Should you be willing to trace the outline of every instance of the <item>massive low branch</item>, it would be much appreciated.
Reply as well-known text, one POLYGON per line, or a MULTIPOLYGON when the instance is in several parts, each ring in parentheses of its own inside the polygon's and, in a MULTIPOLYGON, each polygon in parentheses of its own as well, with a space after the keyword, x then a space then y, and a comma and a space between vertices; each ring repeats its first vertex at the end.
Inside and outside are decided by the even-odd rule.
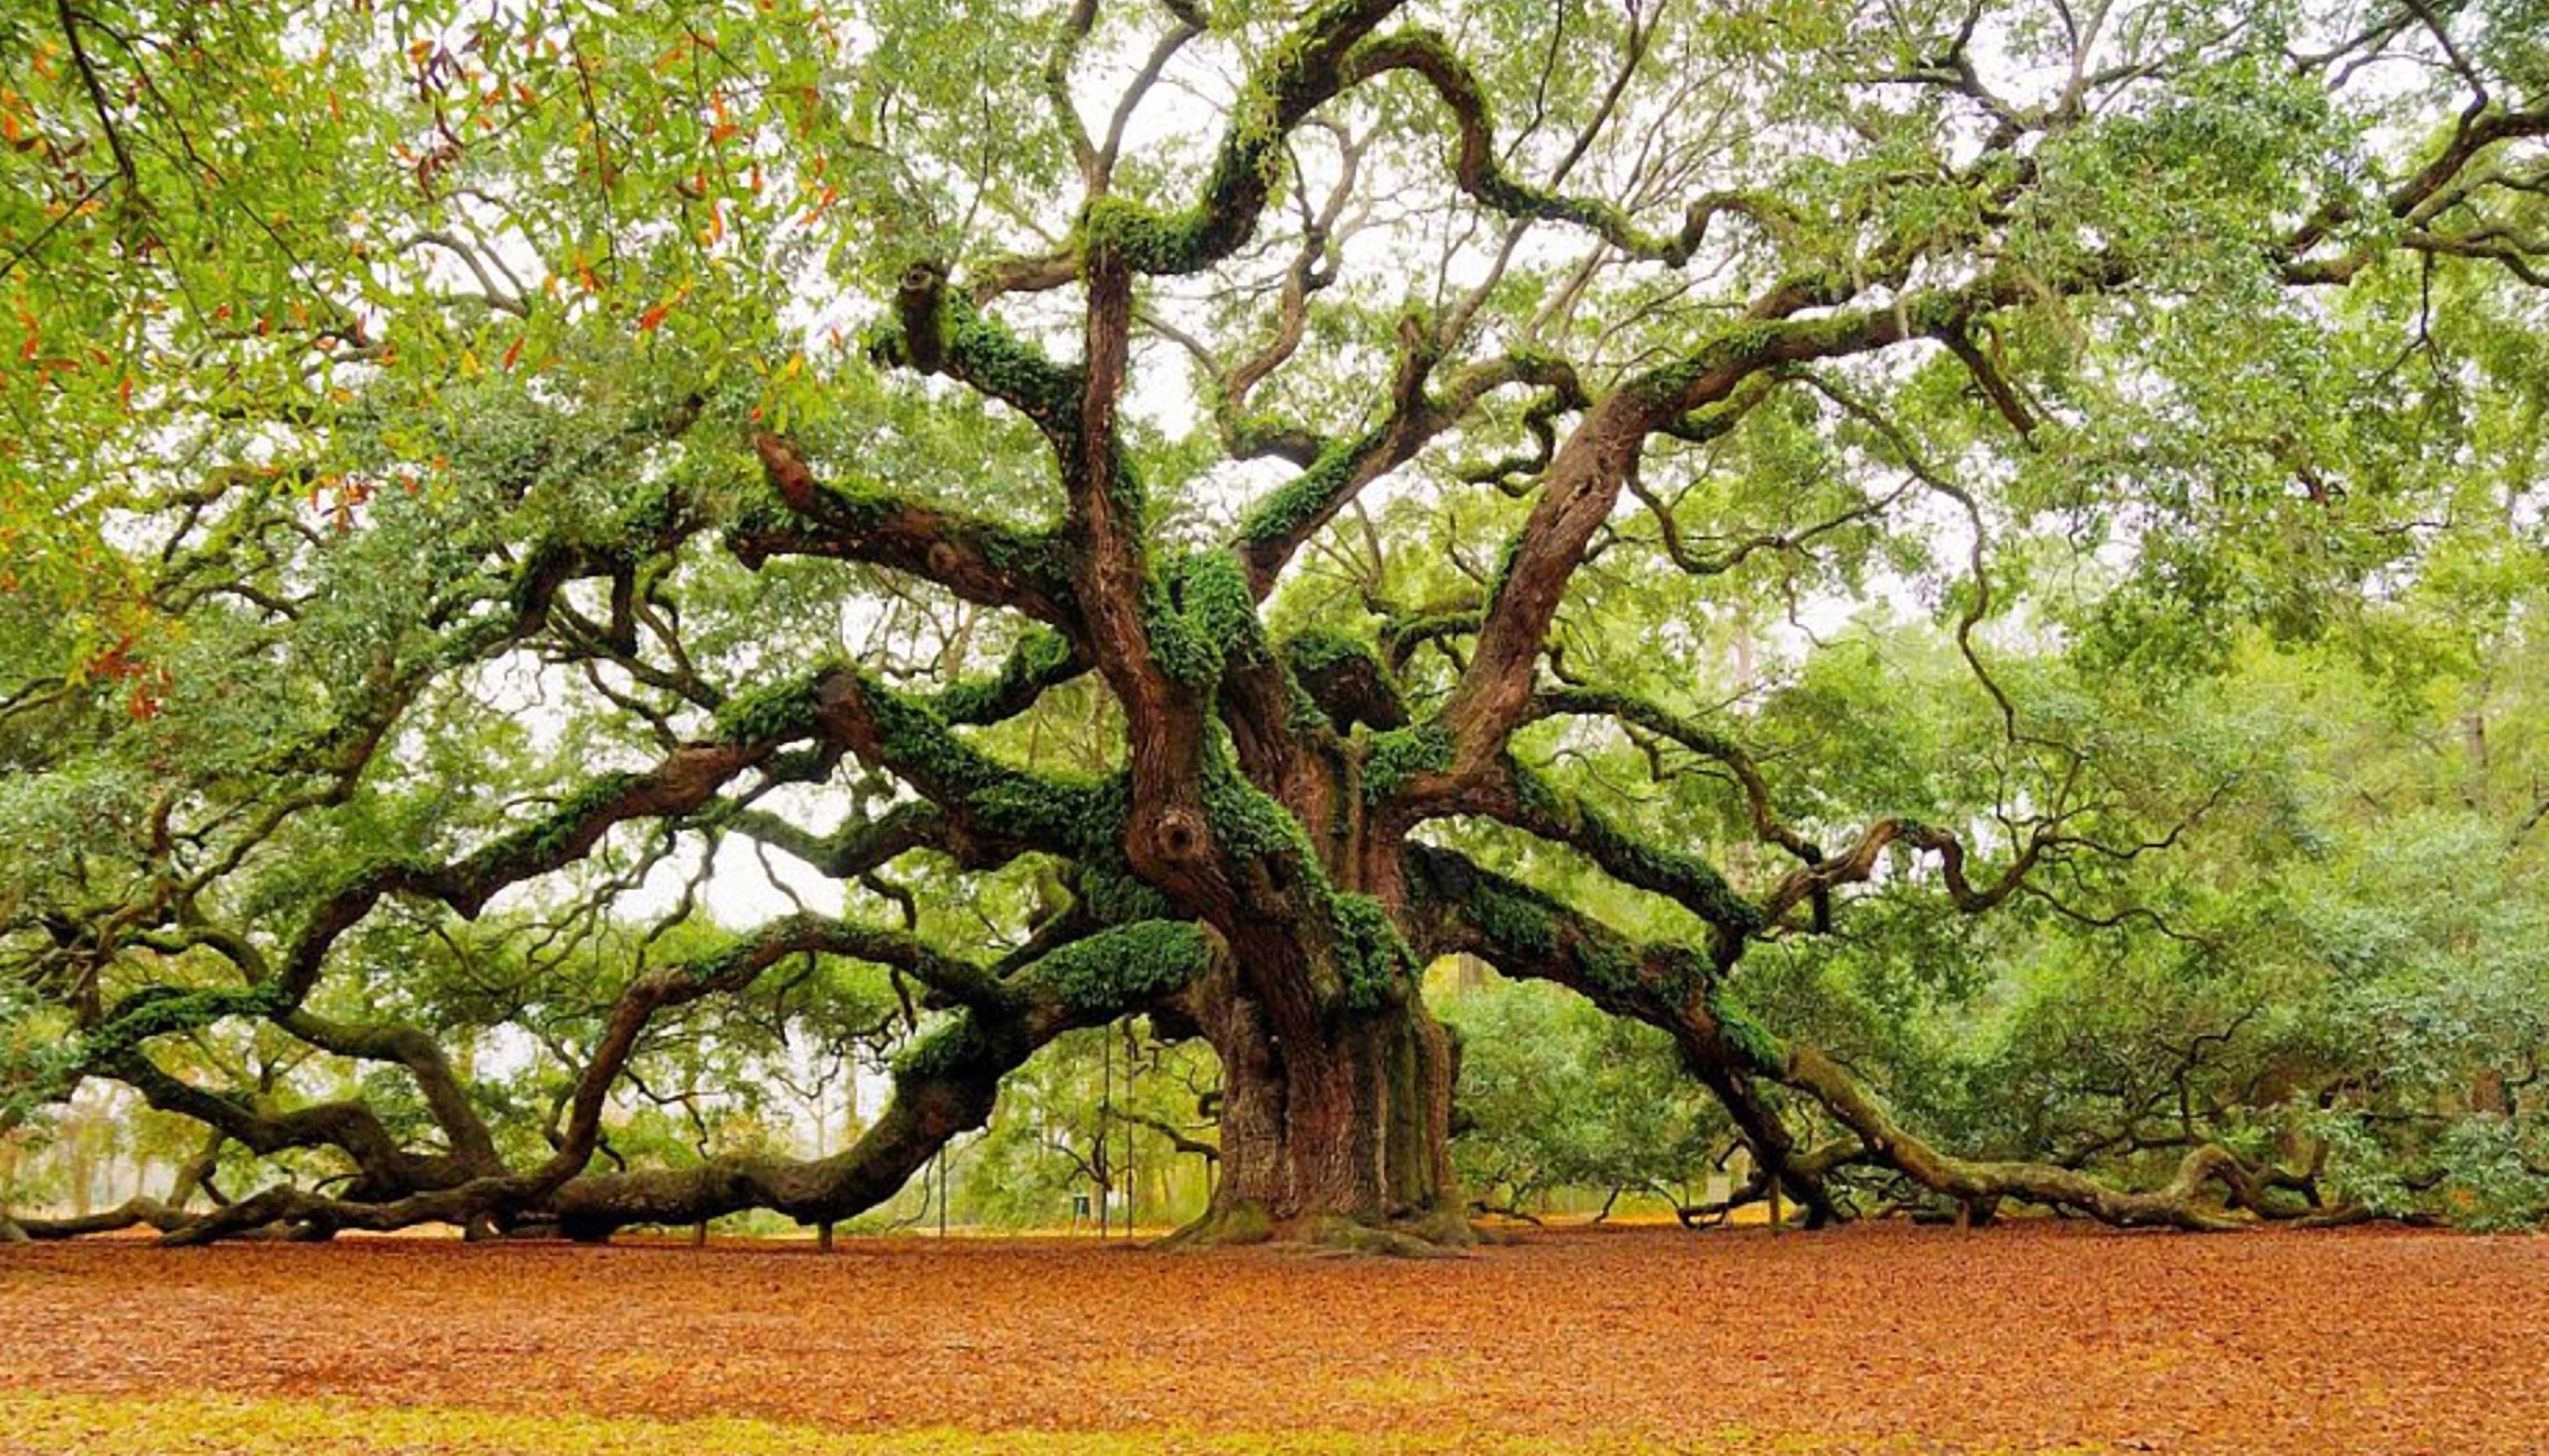
POLYGON ((342 1151, 358 1169, 357 1196, 381 1196, 455 1186, 490 1169, 467 1156, 410 1151, 366 1104, 352 1100, 323 1102, 285 1110, 266 1112, 237 1097, 198 1087, 170 1074, 136 1048, 102 1064, 98 1069, 136 1089, 154 1110, 181 1115, 216 1130, 255 1153, 268 1156, 291 1149, 330 1146, 342 1151))
MULTIPOLYGON (((1714 1077, 1743 1088, 1758 1077, 1807 1095, 1855 1138, 1859 1147, 1843 1156, 1825 1152, 1784 1169, 1783 1178, 1804 1168, 1823 1171, 1853 1161, 1880 1164, 1942 1196, 1976 1204, 2011 1198, 2073 1211, 2121 1226, 2152 1225, 2200 1230, 2251 1228, 2253 1219, 2205 1203, 2204 1190, 2219 1184, 2232 1208, 2262 1217, 2282 1217, 2263 1196, 2275 1180, 2215 1143, 2192 1147, 2167 1185, 2145 1192, 2124 1190, 2069 1167, 2018 1160, 1974 1161, 1945 1155, 1900 1125, 1856 1078, 1822 1051, 1778 1039, 1735 1005, 1698 958, 1673 947, 1640 946, 1538 891, 1487 871, 1454 852, 1411 845, 1408 880, 1429 930, 1429 951, 1474 953, 1510 974, 1550 979, 1577 990, 1609 1011, 1649 1022, 1672 1034, 1695 1071, 1725 1098, 1714 1077)), ((1757 1156, 1783 1167, 1793 1145, 1746 1128, 1757 1156)), ((1742 1089, 1728 1107, 1745 1127, 1742 1089)), ((1799 1177, 1808 1192, 1822 1196, 1820 1185, 1799 1177)))
POLYGON ((798 915, 771 923, 709 954, 643 973, 621 991, 571 1094, 566 1125, 550 1157, 530 1172, 455 1168, 451 1159, 406 1153, 360 1104, 326 1104, 266 1118, 136 1064, 118 1070, 161 1103, 204 1120, 260 1150, 328 1142, 345 1147, 365 1167, 366 1179, 339 1197, 280 1186, 196 1218, 154 1206, 129 1207, 102 1221, 38 1221, 25 1230, 37 1236, 69 1236, 147 1221, 176 1242, 198 1242, 286 1225, 320 1236, 344 1228, 391 1229, 425 1222, 555 1222, 574 1233, 595 1234, 630 1222, 689 1222, 746 1208, 771 1208, 812 1219, 842 1217, 884 1199, 952 1135, 983 1122, 1000 1077, 1060 1032, 1112 1019, 1187 984, 1218 955, 1217 943, 1191 924, 1144 921, 1053 947, 1008 972, 949 956, 908 935, 815 915, 798 915), (588 1176, 606 1100, 654 1016, 709 995, 739 991, 783 958, 817 953, 894 966, 919 979, 960 1008, 897 1061, 896 1102, 862 1141, 836 1158, 812 1162, 757 1157, 715 1159, 699 1167, 588 1176))
POLYGON ((108 1009, 83 1030, 82 1043, 90 1065, 110 1067, 150 1039, 200 1028, 230 1016, 284 1017, 297 1010, 315 985, 337 939, 392 893, 423 895, 471 916, 501 889, 581 861, 610 829, 632 819, 682 817, 710 809, 724 784, 770 760, 783 746, 811 737, 829 740, 905 779, 939 805, 955 831, 1002 858, 1029 843, 1105 862, 1116 853, 1110 832, 1122 823, 1120 801, 1106 783, 1069 783, 1009 769, 967 745, 931 710, 846 667, 736 698, 722 712, 720 739, 681 746, 649 771, 600 775, 544 815, 446 864, 387 861, 351 874, 308 912, 285 952, 271 963, 244 947, 246 985, 186 989, 152 986, 108 1009))
POLYGON ((1776 1042, 1772 1077, 1809 1095, 1860 1139, 1869 1158, 1896 1169, 1924 1188, 1974 1205, 2007 1198, 2075 1211, 2117 1226, 2160 1226, 2201 1232, 2251 1228, 2253 1221, 2206 1205, 2200 1196, 2209 1183, 2221 1182, 2234 1204, 2262 1212, 2262 1178, 2226 1148, 2207 1142, 2188 1151, 2167 1185, 2145 1192, 2122 1190, 2076 1170, 2041 1162, 1966 1160, 1942 1153, 1900 1126, 1873 1095, 1829 1056, 1813 1048, 1776 1042))
POLYGON ((299 1039, 333 1054, 399 1064, 409 1072, 448 1144, 452 1163, 474 1177, 497 1172, 503 1164, 496 1144, 444 1050, 426 1031, 414 1027, 383 1023, 370 1024, 339 1022, 297 1008, 275 1019, 276 1024, 299 1039))
POLYGON ((1686 1067, 1720 1099, 1762 1169, 1774 1170, 1783 1188, 1818 1225, 1840 1213, 1823 1175, 1826 1165, 1799 1157, 1794 1136, 1756 1084, 1742 1040, 1751 1035, 1750 1023, 1723 1021, 1711 962, 1677 947, 1639 944, 1547 894, 1485 868, 1455 851, 1411 843, 1403 854, 1411 907, 1426 954, 1469 953, 1513 977, 1551 980, 1574 990, 1607 1012, 1647 1023, 1671 1036, 1686 1067))
MULTIPOLYGON (((1670 895, 1720 926, 1713 966, 1674 948, 1638 947, 1552 899, 1444 850, 1412 846, 1407 879, 1429 930, 1428 952, 1467 951, 1515 974, 1550 978, 1578 989, 1609 1011, 1648 1021, 1674 1035, 1690 1067, 1725 1103, 1760 1158, 1818 1218, 1832 1210, 1824 1176, 1845 1165, 1871 1163, 1893 1168, 1931 1190, 1981 1208, 2008 1196, 2083 1212, 2110 1222, 2200 1228, 2243 1227, 2247 1220, 2204 1205, 2202 1191, 2219 1183, 2233 1206, 2267 1218, 2294 1212, 2265 1202, 2265 1191, 2282 1183, 2217 1146, 2194 1146, 2168 1186, 2151 1192, 2124 1191, 2067 1167, 2019 1161, 1967 1162, 1944 1155, 1905 1132, 1857 1082, 1819 1052, 1782 1044, 1719 996, 1714 981, 1742 953, 1748 934, 1843 884, 1864 881, 1887 847, 1905 843, 1936 855, 1949 899, 1968 914, 1988 910, 2012 895, 2054 838, 2030 833, 2002 871, 1980 885, 1968 878, 1962 842, 1952 833, 1901 819, 1880 819, 1833 857, 1776 818, 1758 768, 1733 743, 1632 695, 1559 687, 1535 696, 1535 713, 1596 714, 1663 736, 1726 767, 1741 784, 1756 833, 1804 861, 1757 908, 1736 899, 1704 864, 1643 843, 1580 803, 1561 797, 1509 759, 1436 804, 1445 811, 1484 813, 1584 852, 1614 877, 1670 895), (1858 1140, 1836 1154, 1802 1156, 1752 1084, 1759 1077, 1809 1094, 1858 1140)), ((1398 735, 1417 743, 1424 729, 1398 735)))
POLYGON ((1100 933, 1050 952, 1003 983, 1009 1000, 1001 1008, 971 1007, 956 1014, 897 1057, 894 1096, 877 1122, 852 1146, 829 1158, 806 1160, 765 1155, 727 1155, 692 1167, 588 1176, 562 1186, 549 1205, 561 1228, 589 1238, 634 1223, 684 1224, 753 1208, 770 1209, 809 1223, 843 1219, 887 1199, 953 1137, 988 1120, 1000 1080, 1037 1048, 1067 1030, 1105 1024, 1197 978, 1220 952, 1216 941, 1190 923, 1144 922, 1100 933))

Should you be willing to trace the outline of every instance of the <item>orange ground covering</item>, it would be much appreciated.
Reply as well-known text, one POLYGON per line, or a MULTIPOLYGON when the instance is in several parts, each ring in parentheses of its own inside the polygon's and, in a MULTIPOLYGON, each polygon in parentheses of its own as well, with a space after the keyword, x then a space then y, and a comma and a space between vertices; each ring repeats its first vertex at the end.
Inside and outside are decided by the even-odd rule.
POLYGON ((1705 1448, 1731 1431, 1814 1449, 2037 1450, 2531 1453, 2549 1451, 2549 1239, 2391 1232, 2131 1235, 2039 1224, 1969 1232, 1880 1226, 1820 1234, 1655 1228, 1549 1232, 1451 1263, 1323 1258, 1260 1250, 1164 1255, 1081 1240, 847 1240, 828 1257, 802 1246, 472 1246, 411 1239, 172 1251, 126 1242, 0 1250, 0 1390, 139 1394, 175 1390, 670 1417, 736 1413, 835 1428, 1337 1430, 1548 1440, 1632 1435, 1705 1448))

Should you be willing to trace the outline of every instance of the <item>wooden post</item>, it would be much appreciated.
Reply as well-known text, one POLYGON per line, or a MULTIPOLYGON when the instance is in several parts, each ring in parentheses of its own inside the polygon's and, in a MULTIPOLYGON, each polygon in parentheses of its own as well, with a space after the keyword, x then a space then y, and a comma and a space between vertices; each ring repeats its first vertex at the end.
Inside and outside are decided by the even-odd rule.
POLYGON ((1108 1134, 1111 1109, 1112 1083, 1112 1027, 1110 1023, 1101 1038, 1101 1092, 1093 1165, 1097 1173, 1097 1214, 1100 1239, 1106 1238, 1110 1230, 1111 1211, 1112 1170, 1107 1161, 1108 1134))
MULTIPOLYGON (((1123 1181, 1126 1193, 1126 1215, 1124 1230, 1129 1238, 1135 1229, 1135 1216, 1138 1185, 1135 1155, 1136 1129, 1128 1122, 1123 1142, 1123 1181)), ((1138 1061, 1135 1056, 1129 1022, 1127 1022, 1127 1071, 1125 1089, 1128 1105, 1132 1103, 1135 1081, 1138 1071, 1138 1061)))

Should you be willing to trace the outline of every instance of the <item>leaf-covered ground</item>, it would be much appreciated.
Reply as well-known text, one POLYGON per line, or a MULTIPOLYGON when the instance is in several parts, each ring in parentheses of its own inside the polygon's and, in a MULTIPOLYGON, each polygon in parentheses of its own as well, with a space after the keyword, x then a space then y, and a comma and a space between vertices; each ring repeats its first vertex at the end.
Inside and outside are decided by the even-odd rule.
POLYGON ((2549 1239, 2367 1232, 2135 1236, 2036 1225, 1980 1232, 1878 1227, 1817 1235, 1649 1228, 1547 1233, 1459 1262, 1339 1261, 1254 1250, 1165 1256, 1084 1241, 854 1240, 829 1257, 799 1246, 473 1247, 410 1239, 179 1251, 123 1243, 0 1250, 0 1452, 403 1452, 1075 1453, 1600 1449, 1766 1452, 2542 1452, 2549 1443, 2549 1239))

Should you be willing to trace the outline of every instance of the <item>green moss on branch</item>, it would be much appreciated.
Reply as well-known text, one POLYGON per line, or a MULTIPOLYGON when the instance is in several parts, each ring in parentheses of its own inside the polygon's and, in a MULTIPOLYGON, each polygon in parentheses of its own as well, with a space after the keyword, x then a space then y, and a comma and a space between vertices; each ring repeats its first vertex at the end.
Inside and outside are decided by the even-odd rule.
POLYGON ((1356 440, 1329 444, 1309 467, 1270 493, 1251 507, 1241 521, 1235 539, 1253 555, 1292 547, 1324 523, 1342 503, 1362 462, 1385 443, 1385 431, 1374 430, 1356 440))
POLYGON ((1345 53, 1395 8, 1398 0, 1322 0, 1265 57, 1238 95, 1199 203, 1166 214, 1122 199, 1101 199, 1081 220, 1081 242, 1085 250, 1104 250, 1135 271, 1159 276, 1194 273, 1229 255, 1247 241, 1279 177, 1283 162, 1283 141, 1293 128, 1340 89, 1345 53))
POLYGON ((1412 986, 1419 967, 1415 956, 1382 904, 1371 896, 1341 891, 1332 895, 1328 907, 1336 939, 1335 948, 1344 1005, 1352 1011, 1367 1012, 1379 1009, 1412 986))
POLYGON ((1377 805, 1387 802, 1411 779, 1420 774, 1445 772, 1452 766, 1456 745, 1450 731, 1433 723, 1376 733, 1369 740, 1364 765, 1363 791, 1367 803, 1377 805))
POLYGON ((1610 817, 1574 796, 1559 793, 1541 774, 1510 759, 1506 764, 1514 786, 1512 819, 1518 828, 1577 849, 1613 877, 1631 885, 1667 896, 1715 926, 1741 934, 1758 930, 1765 922, 1760 908, 1737 893, 1713 865, 1694 856, 1658 846, 1626 830, 1610 817))
POLYGON ((290 1010, 291 998, 283 983, 270 981, 256 985, 184 989, 164 986, 147 987, 125 999, 99 1023, 79 1034, 79 1063, 94 1067, 107 1067, 154 1038, 198 1032, 231 1017, 266 1018, 290 1010))
POLYGON ((1024 709, 1046 688, 1074 677, 1085 667, 1069 640, 1056 632, 1040 628, 1027 631, 993 675, 960 682, 939 692, 933 704, 938 715, 949 724, 979 724, 998 721, 1024 709))
POLYGON ((719 707, 716 716, 718 740, 733 745, 787 742, 817 735, 822 731, 816 688, 825 674, 836 669, 828 667, 736 694, 719 707))
POLYGON ((1071 1013, 1089 1018, 1108 1018, 1184 986, 1207 968, 1214 949, 1211 937, 1195 923, 1149 919, 1108 930, 1052 951, 1022 974, 1028 987, 1052 993, 1071 1013))
POLYGON ((1192 688, 1210 688, 1230 665, 1264 660, 1263 630, 1243 567, 1229 551, 1192 552, 1152 582, 1144 595, 1143 616, 1154 658, 1172 679, 1192 688))

